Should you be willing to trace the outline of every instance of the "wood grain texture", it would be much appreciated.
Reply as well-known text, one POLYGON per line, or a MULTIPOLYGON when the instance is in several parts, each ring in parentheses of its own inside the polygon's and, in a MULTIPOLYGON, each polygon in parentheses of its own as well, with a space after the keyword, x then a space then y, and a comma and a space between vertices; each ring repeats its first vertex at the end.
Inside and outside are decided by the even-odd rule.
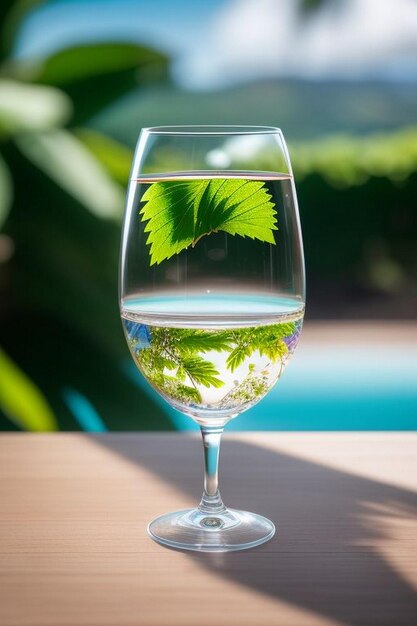
POLYGON ((194 505, 200 496, 202 463, 200 444, 196 437, 176 434, 132 434, 93 436, 78 434, 3 434, 0 438, 0 626, 227 626, 318 626, 342 624, 356 626, 411 626, 417 623, 417 434, 407 433, 248 433, 225 436, 221 461, 222 493, 228 505, 254 510, 268 516, 278 524, 278 535, 269 543, 251 551, 221 555, 190 554, 165 549, 153 543, 146 535, 146 522, 162 512, 194 505))

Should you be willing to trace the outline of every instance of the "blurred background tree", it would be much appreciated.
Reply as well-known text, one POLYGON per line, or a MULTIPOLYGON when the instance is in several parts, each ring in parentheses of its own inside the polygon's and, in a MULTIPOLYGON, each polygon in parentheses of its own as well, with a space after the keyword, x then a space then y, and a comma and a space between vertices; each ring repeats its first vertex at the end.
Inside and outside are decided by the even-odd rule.
MULTIPOLYGON (((417 228, 415 199, 417 188, 416 67, 402 64, 404 77, 383 75, 347 76, 301 75, 309 60, 302 43, 317 40, 330 46, 336 33, 324 33, 322 24, 362 10, 364 19, 370 20, 368 38, 376 50, 383 43, 386 21, 375 25, 365 10, 373 3, 367 0, 361 9, 344 0, 331 10, 328 2, 282 2, 280 14, 271 0, 216 0, 210 4, 163 0, 132 2, 54 0, 49 2, 3 0, 1 7, 0 133, 0 428, 114 430, 172 428, 175 421, 133 370, 122 335, 117 308, 117 273, 120 224, 133 149, 141 127, 165 124, 267 124, 281 126, 289 140, 298 189, 304 233, 309 291, 308 315, 309 319, 415 319, 417 312, 417 228), (282 70, 294 57, 295 63, 287 74, 282 70), (285 39, 281 49, 272 50, 274 43, 285 39), (174 52, 183 45, 182 57, 174 52)), ((395 16, 387 20, 392 31, 396 20, 403 19, 404 41, 411 36, 412 21, 407 16, 409 0, 400 0, 395 16)), ((356 44, 337 32, 338 48, 354 49, 356 44)), ((271 167, 268 154, 259 154, 259 167, 271 167)), ((348 65, 356 59, 345 53, 348 65)), ((382 21, 385 3, 378 10, 382 21)))

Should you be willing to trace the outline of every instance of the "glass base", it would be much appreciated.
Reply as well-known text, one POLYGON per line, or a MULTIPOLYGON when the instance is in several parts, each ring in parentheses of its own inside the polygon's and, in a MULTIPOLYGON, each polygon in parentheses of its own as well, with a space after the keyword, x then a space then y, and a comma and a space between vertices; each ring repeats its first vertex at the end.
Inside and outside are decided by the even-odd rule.
POLYGON ((163 545, 179 549, 206 552, 224 552, 247 549, 257 546, 271 539, 275 533, 275 527, 273 523, 263 516, 248 512, 230 509, 225 509, 219 513, 207 513, 197 508, 178 511, 165 514, 153 520, 148 526, 148 533, 153 540, 163 545))

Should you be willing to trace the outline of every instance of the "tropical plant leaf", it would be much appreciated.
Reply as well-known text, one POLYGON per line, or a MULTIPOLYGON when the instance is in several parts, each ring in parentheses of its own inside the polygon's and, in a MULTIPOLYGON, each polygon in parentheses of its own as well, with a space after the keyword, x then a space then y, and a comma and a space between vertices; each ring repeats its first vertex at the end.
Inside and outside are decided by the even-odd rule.
POLYGON ((168 59, 166 55, 155 50, 132 43, 116 42, 90 42, 61 49, 48 56, 32 68, 34 81, 59 87, 67 93, 74 104, 73 126, 78 126, 97 114, 124 94, 141 85, 165 81, 168 75, 168 59))
POLYGON ((268 357, 271 361, 276 362, 288 353, 288 348, 284 341, 280 340, 275 340, 277 341, 272 342, 268 345, 262 346, 259 351, 261 355, 268 357))
POLYGON ((12 360, 0 349, 0 407, 5 414, 22 429, 32 431, 52 431, 57 430, 57 423, 54 415, 46 399, 40 390, 12 360))
POLYGON ((224 382, 218 378, 219 373, 212 363, 203 359, 202 357, 196 356, 182 359, 182 367, 190 378, 196 382, 206 387, 214 386, 214 387, 218 388, 224 385, 224 382))
POLYGON ((181 384, 177 384, 174 392, 178 398, 178 399, 183 400, 187 400, 197 402, 201 402, 201 396, 198 390, 193 387, 187 385, 181 384))
POLYGON ((166 367, 166 369, 171 370, 175 369, 178 365, 171 359, 169 359, 161 355, 155 355, 153 360, 153 364, 156 368, 161 370, 162 372, 166 367))
POLYGON ((230 333, 217 331, 213 333, 201 330, 194 330, 190 333, 188 330, 181 338, 181 340, 178 346, 181 352, 191 352, 189 353, 199 352, 204 353, 212 350, 219 352, 225 350, 230 350, 231 346, 231 338, 230 333))
POLYGON ((275 206, 263 182, 240 179, 204 179, 187 181, 166 181, 153 183, 143 195, 141 201, 145 203, 140 212, 143 221, 148 222, 144 231, 149 233, 147 242, 150 246, 151 265, 160 263, 192 245, 196 244, 201 237, 219 231, 251 238, 270 243, 275 244, 273 231, 277 230, 275 206))
POLYGON ((183 382, 187 379, 186 378, 187 373, 184 368, 185 367, 179 366, 176 373, 176 377, 179 381, 183 382))
POLYGON ((0 135, 6 137, 27 131, 44 131, 58 127, 68 121, 72 112, 72 105, 67 95, 59 89, 48 86, 33 85, 10 79, 0 78, 0 135))
POLYGON ((21 152, 61 187, 95 215, 101 218, 120 218, 123 210, 123 192, 121 187, 112 180, 105 170, 79 139, 70 132, 63 129, 55 129, 48 132, 40 132, 20 136, 15 140, 21 152))
POLYGON ((129 179, 130 172, 133 154, 132 150, 119 142, 105 135, 90 128, 76 128, 74 133, 98 160, 112 178, 125 187, 129 179))
POLYGON ((243 363, 246 357, 250 356, 255 349, 250 346, 244 344, 240 344, 232 350, 227 359, 226 364, 228 368, 233 372, 243 363))
POLYGON ((288 322, 276 324, 270 327, 270 331, 268 327, 264 327, 266 332, 270 332, 277 338, 281 338, 285 337, 290 336, 296 331, 297 326, 296 322, 288 322))
POLYGON ((238 331, 234 331, 232 341, 236 346, 230 353, 226 363, 227 367, 233 372, 243 363, 246 358, 251 356, 257 349, 261 356, 266 356, 274 362, 286 355, 288 352, 288 348, 282 337, 291 336, 297 327, 293 321, 288 323, 282 323, 269 326, 244 329, 238 331))

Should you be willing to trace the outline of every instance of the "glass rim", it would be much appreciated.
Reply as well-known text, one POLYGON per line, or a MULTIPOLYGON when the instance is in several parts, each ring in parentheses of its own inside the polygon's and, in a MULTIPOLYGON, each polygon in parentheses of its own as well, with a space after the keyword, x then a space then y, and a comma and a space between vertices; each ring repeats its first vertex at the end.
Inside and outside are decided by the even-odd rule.
POLYGON ((169 126, 158 126, 142 128, 142 132, 148 134, 171 135, 257 135, 278 134, 283 136, 281 129, 277 127, 271 126, 243 125, 171 125, 169 126))

